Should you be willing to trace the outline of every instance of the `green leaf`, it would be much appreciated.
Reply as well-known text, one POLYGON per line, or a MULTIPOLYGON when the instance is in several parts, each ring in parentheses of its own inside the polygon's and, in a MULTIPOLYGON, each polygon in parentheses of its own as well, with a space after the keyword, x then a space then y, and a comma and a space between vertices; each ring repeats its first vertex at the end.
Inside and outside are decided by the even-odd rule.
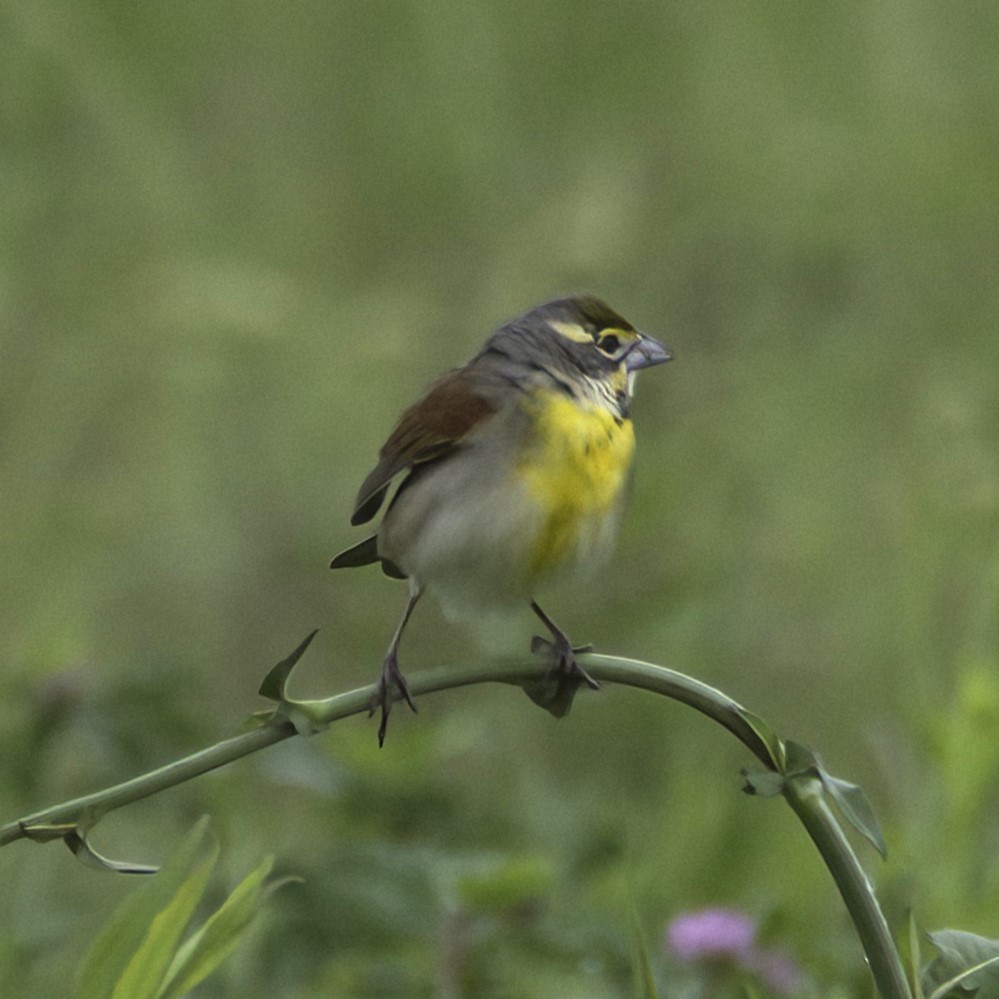
POLYGON ((237 886, 222 905, 177 951, 156 999, 180 999, 221 965, 244 937, 252 921, 275 887, 295 879, 286 879, 266 885, 265 880, 273 868, 274 857, 267 857, 237 886))
POLYGON ((929 999, 943 999, 947 997, 974 996, 978 999, 999 999, 999 941, 958 930, 943 930, 928 934, 930 941, 939 953, 925 970, 923 985, 929 999))
POLYGON ((73 854, 86 866, 99 870, 128 874, 155 874, 158 869, 152 866, 129 862, 116 861, 106 857, 97 852, 87 840, 81 829, 74 828, 62 838, 73 854))
POLYGON ((762 771, 743 768, 741 772, 745 782, 743 789, 747 794, 758 795, 765 797, 774 797, 779 795, 783 792, 785 784, 785 778, 782 774, 771 771, 762 771))
POLYGON ((920 935, 913 912, 910 909, 908 917, 909 956, 910 974, 912 985, 913 999, 925 999, 925 995, 920 974, 922 963, 920 941, 920 935))
POLYGON ((818 777, 825 791, 832 800, 843 818, 875 848, 882 857, 886 857, 886 846, 881 829, 862 789, 857 785, 835 777, 830 774, 817 754, 807 747, 789 740, 785 745, 787 752, 787 777, 800 776, 818 777))
POLYGON ((886 845, 881 829, 861 787, 831 776, 820 766, 819 775, 824 787, 836 804, 842 816, 873 845, 882 858, 886 858, 886 845))
POLYGON ((315 629, 307 636, 292 653, 271 669, 265 677, 259 689, 260 695, 266 698, 280 703, 286 700, 285 689, 291 673, 319 630, 315 629))
POLYGON ((786 766, 786 751, 784 742, 768 723, 756 714, 740 707, 739 713, 743 719, 766 749, 776 771, 784 772, 786 766))
POLYGON ((635 993, 636 999, 659 999, 649 945, 640 923, 637 912, 633 907, 632 916, 635 962, 635 993))
POLYGON ((785 771, 788 776, 798 775, 819 776, 820 765, 817 756, 810 748, 792 740, 788 740, 784 743, 785 751, 785 771))
POLYGON ((149 879, 121 905, 95 941, 83 964, 78 983, 77 996, 81 999, 152 999, 159 987, 180 937, 203 891, 218 854, 218 848, 205 817, 197 823, 159 873, 149 879))

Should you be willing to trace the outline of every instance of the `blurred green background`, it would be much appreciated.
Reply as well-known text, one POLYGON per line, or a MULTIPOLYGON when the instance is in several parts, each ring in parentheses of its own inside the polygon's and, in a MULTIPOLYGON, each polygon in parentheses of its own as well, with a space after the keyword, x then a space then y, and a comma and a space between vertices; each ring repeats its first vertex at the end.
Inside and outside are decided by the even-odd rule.
MULTIPOLYGON (((373 680, 406 591, 375 571, 329 574, 328 557, 360 536, 347 525, 353 494, 399 410, 441 370, 466 360, 497 323, 564 291, 593 291, 675 349, 677 361, 642 378, 634 408, 640 450, 634 496, 614 564, 597 578, 559 587, 545 605, 577 640, 696 674, 819 751, 832 771, 864 785, 889 837, 888 865, 865 853, 894 922, 912 904, 921 923, 999 935, 999 874, 994 858, 999 780, 999 337, 999 9, 992 4, 604 3, 588 0, 141 3, 7 0, 0 5, 0 760, 0 822, 117 781, 229 735, 256 708, 259 679, 314 626, 322 629, 295 677, 294 692, 320 697, 373 680)), ((661 930, 677 912, 720 903, 747 911, 806 971, 817 995, 867 995, 861 955, 830 880, 788 809, 738 794, 746 752, 705 720, 667 702, 618 688, 586 697, 558 724, 512 688, 479 686, 422 699, 418 718, 398 712, 381 753, 372 723, 355 718, 312 740, 296 740, 112 816, 94 835, 99 850, 134 860, 161 861, 198 814, 210 813, 223 844, 226 889, 267 851, 305 883, 282 890, 246 945, 198 996, 629 996, 636 924, 668 982, 661 930)), ((85 869, 59 848, 16 843, 0 852, 0 992, 60 995, 86 947, 135 882, 85 869)), ((416 614, 402 651, 408 671, 480 655, 469 635, 428 604, 416 614)))

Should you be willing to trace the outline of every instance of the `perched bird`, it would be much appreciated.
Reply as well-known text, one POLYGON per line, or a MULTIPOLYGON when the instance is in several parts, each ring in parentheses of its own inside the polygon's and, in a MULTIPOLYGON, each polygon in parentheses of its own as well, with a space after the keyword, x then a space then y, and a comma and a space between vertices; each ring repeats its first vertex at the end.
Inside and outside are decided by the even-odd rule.
POLYGON ((609 553, 626 491, 635 443, 628 405, 637 370, 671 360, 672 352, 596 298, 581 296, 547 302, 498 328, 470 362, 439 377, 422 399, 405 410, 381 450, 378 461, 359 489, 351 521, 355 526, 370 521, 381 508, 394 481, 401 480, 376 532, 333 558, 332 569, 379 563, 387 576, 409 580, 409 599, 383 662, 371 713, 380 708, 379 744, 383 743, 395 687, 415 712, 411 692, 397 661, 401 635, 422 592, 431 591, 449 614, 490 611, 528 602, 549 633, 549 641, 535 636, 531 648, 552 658, 552 682, 524 687, 533 699, 559 717, 567 712, 579 682, 598 687, 575 659, 579 651, 532 598, 539 584, 562 571, 594 562, 609 553))

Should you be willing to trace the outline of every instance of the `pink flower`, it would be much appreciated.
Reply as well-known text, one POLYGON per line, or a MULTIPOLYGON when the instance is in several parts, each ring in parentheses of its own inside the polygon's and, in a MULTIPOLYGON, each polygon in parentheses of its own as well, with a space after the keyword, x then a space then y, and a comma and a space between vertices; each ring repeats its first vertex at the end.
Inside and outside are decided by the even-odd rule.
POLYGON ((793 995, 801 986, 803 979, 802 971, 791 958, 780 952, 758 946, 756 940, 757 927, 754 921, 740 911, 724 908, 710 908, 679 915, 667 926, 666 937, 667 948, 683 963, 692 964, 700 962, 723 963, 753 975, 776 995, 793 995))
POLYGON ((756 927, 754 922, 738 911, 722 908, 712 908, 679 915, 667 927, 667 946, 682 962, 692 962, 709 958, 731 958, 739 963, 751 957, 755 941, 756 927))

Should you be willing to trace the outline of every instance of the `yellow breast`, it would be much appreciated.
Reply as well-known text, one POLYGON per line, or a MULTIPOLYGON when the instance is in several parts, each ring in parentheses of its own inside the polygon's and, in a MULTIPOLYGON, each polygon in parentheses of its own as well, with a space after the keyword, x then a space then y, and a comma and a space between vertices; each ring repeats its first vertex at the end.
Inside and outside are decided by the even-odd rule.
POLYGON ((541 392, 529 397, 525 404, 533 423, 532 439, 517 469, 532 500, 537 503, 541 514, 529 561, 528 574, 534 579, 548 575, 567 563, 602 554, 612 539, 619 500, 628 478, 635 445, 633 425, 598 404, 581 404, 555 392, 541 392))

